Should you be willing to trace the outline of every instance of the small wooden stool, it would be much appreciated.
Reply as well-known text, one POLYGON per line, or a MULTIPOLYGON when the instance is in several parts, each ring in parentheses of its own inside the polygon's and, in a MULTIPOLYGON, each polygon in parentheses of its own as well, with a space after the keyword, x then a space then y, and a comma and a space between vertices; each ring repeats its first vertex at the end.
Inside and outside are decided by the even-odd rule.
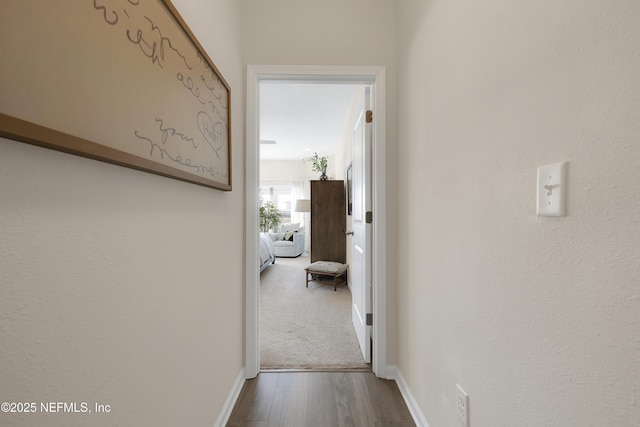
POLYGON ((305 268, 306 274, 306 287, 308 288, 309 281, 318 281, 313 279, 313 275, 324 276, 329 276, 333 277, 334 291, 336 291, 338 277, 345 276, 346 281, 347 265, 342 263, 327 261, 316 261, 305 268))

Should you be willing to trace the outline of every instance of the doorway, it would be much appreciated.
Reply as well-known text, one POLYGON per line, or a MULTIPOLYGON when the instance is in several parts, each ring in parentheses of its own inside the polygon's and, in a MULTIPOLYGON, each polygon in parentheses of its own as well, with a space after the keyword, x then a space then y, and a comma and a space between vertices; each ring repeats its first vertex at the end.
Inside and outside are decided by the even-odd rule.
POLYGON ((386 142, 385 97, 385 71, 383 67, 319 67, 297 66, 247 66, 246 142, 246 253, 246 347, 245 372, 247 378, 254 378, 260 370, 259 321, 259 272, 255 267, 258 263, 258 249, 254 239, 258 232, 258 207, 259 199, 257 194, 259 175, 259 84, 264 81, 366 84, 373 86, 373 107, 375 118, 373 128, 373 210, 374 214, 373 229, 373 322, 372 336, 374 345, 372 370, 378 377, 387 378, 386 341, 386 142))
POLYGON ((352 161, 353 123, 360 115, 360 101, 364 98, 367 86, 359 84, 261 81, 259 85, 259 114, 260 142, 259 146, 260 170, 259 199, 265 213, 269 206, 276 217, 267 232, 262 226, 261 242, 272 243, 277 261, 260 273, 260 370, 371 370, 370 360, 366 361, 359 348, 357 331, 352 324, 353 287, 344 280, 335 289, 329 276, 324 281, 312 280, 305 283, 305 270, 311 263, 312 258, 351 264, 344 253, 351 238, 344 233, 351 228, 346 206, 345 179, 348 164, 352 161), (312 213, 312 192, 317 201, 321 187, 326 195, 342 193, 342 204, 331 204, 333 211, 326 205, 312 213), (326 162, 328 181, 318 182, 321 172, 314 169, 311 160, 317 155, 326 162), (335 228, 330 238, 325 219, 331 211, 335 215, 330 224, 346 223, 335 228), (285 237, 288 230, 293 230, 286 242, 285 237))

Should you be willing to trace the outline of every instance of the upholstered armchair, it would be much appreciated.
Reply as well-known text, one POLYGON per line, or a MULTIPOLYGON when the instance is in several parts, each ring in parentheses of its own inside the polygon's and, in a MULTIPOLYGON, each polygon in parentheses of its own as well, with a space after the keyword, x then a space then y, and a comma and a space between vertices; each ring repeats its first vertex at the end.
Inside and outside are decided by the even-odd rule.
POLYGON ((271 239, 276 253, 276 257, 295 257, 299 256, 304 252, 305 242, 305 238, 304 227, 300 227, 300 223, 296 223, 294 224, 282 224, 276 233, 268 233, 271 239))

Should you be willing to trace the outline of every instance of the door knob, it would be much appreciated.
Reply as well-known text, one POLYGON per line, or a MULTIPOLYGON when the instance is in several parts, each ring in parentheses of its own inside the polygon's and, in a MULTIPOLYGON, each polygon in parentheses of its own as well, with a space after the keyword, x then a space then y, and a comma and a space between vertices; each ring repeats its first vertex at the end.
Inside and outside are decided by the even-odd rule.
POLYGON ((345 234, 348 235, 354 235, 354 232, 352 231, 346 231, 345 234))

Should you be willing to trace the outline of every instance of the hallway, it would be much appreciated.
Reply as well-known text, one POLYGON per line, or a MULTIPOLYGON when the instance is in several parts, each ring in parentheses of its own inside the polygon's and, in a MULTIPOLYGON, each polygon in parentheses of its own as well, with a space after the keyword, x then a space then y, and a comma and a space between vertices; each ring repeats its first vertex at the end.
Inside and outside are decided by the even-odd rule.
POLYGON ((377 378, 370 372, 271 372, 259 374, 257 378, 246 381, 231 415, 227 426, 233 427, 280 426, 311 427, 360 426, 364 427, 383 426, 408 427, 415 425, 407 407, 395 382, 377 378))

